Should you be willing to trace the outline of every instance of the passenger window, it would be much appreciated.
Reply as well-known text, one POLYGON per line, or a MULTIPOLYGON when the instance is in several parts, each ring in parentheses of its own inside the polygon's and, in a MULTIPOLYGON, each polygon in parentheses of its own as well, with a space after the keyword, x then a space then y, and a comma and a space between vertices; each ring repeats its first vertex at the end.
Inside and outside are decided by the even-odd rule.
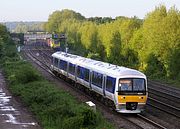
POLYGON ((60 69, 67 71, 67 62, 63 60, 60 60, 60 64, 58 65, 60 65, 60 69))
POLYGON ((75 70, 75 65, 71 63, 69 63, 69 73, 73 74, 74 76, 75 70))
POLYGON ((89 69, 88 69, 78 66, 77 71, 77 76, 82 79, 89 82, 89 69))
POLYGON ((81 69, 80 71, 80 66, 78 66, 77 69, 77 77, 80 77, 80 73, 81 69))
POLYGON ((89 82, 89 69, 84 68, 84 79, 89 82))
POLYGON ((92 79, 92 84, 93 84, 101 88, 102 88, 103 74, 97 73, 98 72, 93 72, 92 79))

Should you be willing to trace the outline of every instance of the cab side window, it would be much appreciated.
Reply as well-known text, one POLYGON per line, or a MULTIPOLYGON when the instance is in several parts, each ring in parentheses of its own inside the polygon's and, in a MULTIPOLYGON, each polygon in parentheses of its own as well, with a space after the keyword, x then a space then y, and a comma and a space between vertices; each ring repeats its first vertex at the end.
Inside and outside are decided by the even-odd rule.
POLYGON ((108 91, 112 93, 114 93, 115 88, 116 78, 115 78, 108 76, 107 75, 106 82, 106 91, 108 91))

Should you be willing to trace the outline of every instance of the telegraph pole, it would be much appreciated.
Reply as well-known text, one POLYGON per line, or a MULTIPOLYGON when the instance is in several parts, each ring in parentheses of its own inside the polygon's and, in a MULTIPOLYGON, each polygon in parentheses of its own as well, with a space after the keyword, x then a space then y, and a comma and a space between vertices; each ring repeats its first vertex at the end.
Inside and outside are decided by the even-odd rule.
POLYGON ((67 37, 64 33, 64 37, 63 35, 65 42, 65 52, 68 53, 68 46, 67 41, 67 37))

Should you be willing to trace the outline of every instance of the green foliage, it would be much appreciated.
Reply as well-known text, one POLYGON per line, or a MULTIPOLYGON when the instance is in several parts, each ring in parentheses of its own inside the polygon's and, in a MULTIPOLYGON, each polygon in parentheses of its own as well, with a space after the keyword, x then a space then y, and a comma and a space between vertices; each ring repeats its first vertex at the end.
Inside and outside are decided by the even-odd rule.
MULTIPOLYGON (((145 68, 147 72, 146 66, 153 66, 154 60, 150 61, 149 58, 153 52, 155 57, 158 57, 158 61, 162 64, 164 70, 163 72, 163 76, 160 77, 169 78, 171 75, 171 79, 173 75, 179 75, 177 74, 179 73, 174 71, 179 71, 178 65, 174 65, 177 64, 172 62, 177 61, 179 61, 175 53, 178 53, 176 52, 175 52, 178 48, 180 41, 180 34, 179 36, 180 30, 180 13, 175 7, 171 7, 168 11, 164 5, 160 5, 159 7, 156 7, 156 9, 148 14, 145 19, 141 28, 134 33, 133 37, 130 42, 131 42, 131 46, 134 50, 138 52, 138 54, 140 62, 140 68, 141 70, 145 70, 145 68)), ((148 75, 153 76, 154 76, 154 73, 152 69, 152 72, 148 71, 148 75)), ((159 69, 160 72, 163 69, 159 69)), ((172 79, 176 79, 178 78, 174 78, 172 79)))
POLYGON ((18 45, 20 43, 22 46, 24 43, 24 33, 12 33, 10 34, 11 38, 17 38, 21 41, 17 41, 18 45))
POLYGON ((52 33, 53 32, 60 32, 59 29, 60 28, 63 21, 74 19, 77 20, 83 20, 85 19, 82 15, 71 10, 65 9, 66 10, 59 11, 55 11, 54 13, 49 16, 48 23, 45 24, 45 29, 50 32, 52 33))
POLYGON ((88 58, 89 58, 97 60, 101 60, 101 58, 99 54, 97 53, 88 53, 87 59, 88 58))
POLYGON ((110 23, 111 22, 115 20, 110 17, 89 17, 91 18, 87 18, 87 20, 95 23, 98 24, 110 23))
POLYGON ((170 73, 168 74, 170 74, 170 78, 174 80, 176 79, 176 80, 180 81, 180 61, 179 56, 180 58, 180 46, 174 50, 173 51, 170 57, 169 62, 170 67, 169 68, 170 73))
POLYGON ((83 126, 83 116, 73 116, 75 117, 70 117, 64 120, 63 123, 62 128, 65 129, 81 129, 83 126))
POLYGON ((7 42, 9 38, 9 34, 6 27, 4 25, 0 24, 0 39, 7 42))
POLYGON ((3 49, 3 43, 4 45, 2 38, 0 36, 0 59, 2 57, 4 52, 3 49))
POLYGON ((111 36, 110 42, 111 44, 109 49, 110 49, 109 55, 106 55, 109 57, 107 57, 109 61, 110 62, 116 64, 120 64, 121 59, 120 61, 121 47, 121 37, 119 32, 117 31, 116 31, 112 33, 112 38, 111 36))
POLYGON ((88 127, 90 125, 94 125, 94 127, 97 123, 97 115, 96 117, 97 113, 96 115, 95 112, 91 109, 87 109, 83 111, 82 114, 82 115, 84 119, 83 125, 86 127, 88 127))
POLYGON ((33 23, 20 22, 20 24, 19 22, 13 31, 15 33, 27 33, 29 31, 43 31, 44 29, 44 24, 45 23, 41 22, 37 23, 39 22, 35 23, 37 22, 33 23))
POLYGON ((139 68, 139 64, 138 53, 132 49, 128 49, 130 48, 126 49, 125 48, 125 52, 123 56, 124 64, 122 65, 129 66, 127 67, 138 69, 139 68))
POLYGON ((86 128, 93 129, 97 127, 98 123, 98 114, 93 111, 93 110, 86 107, 82 106, 80 110, 78 110, 78 116, 69 117, 69 118, 64 121, 63 122, 63 128, 67 129, 76 128, 74 129, 86 128))
MULTIPOLYGON (((14 84, 18 83, 23 84, 33 81, 40 80, 41 78, 39 74, 29 65, 26 63, 22 61, 21 61, 12 60, 13 58, 12 56, 9 60, 9 58, 5 58, 3 63, 4 63, 3 65, 5 69, 5 71, 8 75, 10 77, 6 78, 8 79, 10 83, 14 84)), ((14 57, 15 60, 17 58, 15 57, 14 57)), ((17 60, 19 60, 18 58, 17 60)))
MULTIPOLYGON (((162 6, 157 7, 154 11, 148 14, 147 17, 144 22, 143 27, 143 35, 144 40, 143 41, 147 43, 144 45, 147 51, 145 51, 145 55, 147 58, 149 54, 152 53, 153 53, 160 58, 158 59, 163 63, 166 68, 167 71, 169 67, 170 67, 168 63, 168 58, 171 54, 171 49, 175 49, 179 41, 180 37, 178 33, 180 33, 180 19, 177 17, 180 17, 180 13, 174 8, 172 8, 168 11, 167 11, 165 6, 161 5, 162 6)), ((166 76, 168 77, 168 73, 166 76)), ((169 72, 170 71, 166 72, 169 73, 169 72)))
POLYGON ((164 67, 162 62, 158 60, 158 57, 153 54, 150 54, 147 60, 147 64, 148 64, 146 68, 145 73, 146 74, 152 77, 153 78, 161 78, 165 77, 166 73, 165 67, 164 67))
POLYGON ((51 16, 50 14, 49 19, 46 25, 46 31, 53 32, 63 33, 67 34, 70 51, 76 54, 112 63, 117 65, 121 65, 132 68, 138 69, 142 71, 148 71, 148 76, 153 76, 162 75, 158 73, 161 69, 157 70, 157 75, 153 75, 156 73, 148 69, 153 69, 153 65, 157 69, 159 67, 164 69, 162 77, 167 78, 178 79, 179 74, 179 66, 174 62, 179 62, 178 53, 177 51, 180 43, 180 14, 179 10, 172 6, 168 11, 164 5, 160 5, 151 12, 146 15, 145 19, 142 20, 135 17, 130 18, 121 16, 116 17, 116 19, 108 18, 97 17, 91 18, 86 18, 79 14, 71 10, 55 11, 51 16), (157 57, 162 66, 156 66, 152 63, 154 63, 157 57), (152 57, 154 57, 152 61, 148 59, 152 57), (172 76, 177 76, 177 78, 172 76))
POLYGON ((96 43, 98 42, 97 39, 97 30, 96 25, 90 22, 86 22, 88 23, 83 23, 85 24, 81 27, 80 31, 81 35, 81 41, 83 45, 88 50, 94 51, 93 49, 97 48, 96 47, 96 43))
POLYGON ((15 75, 18 82, 21 83, 25 84, 26 83, 34 81, 40 80, 40 76, 34 71, 36 70, 34 70, 29 66, 25 66, 21 67, 21 70, 20 71, 15 74, 17 75, 15 75))
MULTIPOLYGON (((42 123, 45 128, 51 127, 52 128, 61 128, 68 129, 73 127, 74 128, 96 128, 96 126, 102 126, 101 122, 105 120, 101 119, 99 124, 97 120, 100 116, 92 110, 88 108, 84 105, 79 105, 71 95, 54 87, 53 85, 48 82, 44 80, 40 81, 35 81, 24 84, 21 84, 11 85, 10 89, 11 89, 14 94, 20 96, 26 105, 30 107, 33 112, 35 113, 42 123)), ((107 123, 104 127, 109 126, 107 123)))
POLYGON ((5 26, 0 24, 0 59, 1 57, 0 63, 3 63, 4 61, 4 59, 6 55, 10 57, 7 58, 10 58, 16 56, 16 52, 15 54, 13 49, 12 52, 9 48, 8 50, 8 45, 12 45, 11 41, 12 43, 12 41, 10 37, 9 33, 6 28, 5 26))

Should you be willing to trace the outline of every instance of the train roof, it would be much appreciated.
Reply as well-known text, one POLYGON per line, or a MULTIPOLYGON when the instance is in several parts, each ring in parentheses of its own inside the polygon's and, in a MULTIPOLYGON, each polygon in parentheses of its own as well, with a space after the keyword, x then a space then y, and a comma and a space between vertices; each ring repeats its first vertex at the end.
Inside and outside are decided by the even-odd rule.
POLYGON ((89 69, 92 69, 98 72, 109 75, 115 77, 119 76, 124 77, 135 77, 140 78, 138 77, 145 78, 147 77, 142 73, 139 71, 132 69, 120 66, 119 66, 104 62, 95 60, 88 58, 83 57, 76 55, 71 54, 62 52, 58 51, 60 52, 57 52, 51 55, 53 56, 53 57, 67 61, 89 69))

